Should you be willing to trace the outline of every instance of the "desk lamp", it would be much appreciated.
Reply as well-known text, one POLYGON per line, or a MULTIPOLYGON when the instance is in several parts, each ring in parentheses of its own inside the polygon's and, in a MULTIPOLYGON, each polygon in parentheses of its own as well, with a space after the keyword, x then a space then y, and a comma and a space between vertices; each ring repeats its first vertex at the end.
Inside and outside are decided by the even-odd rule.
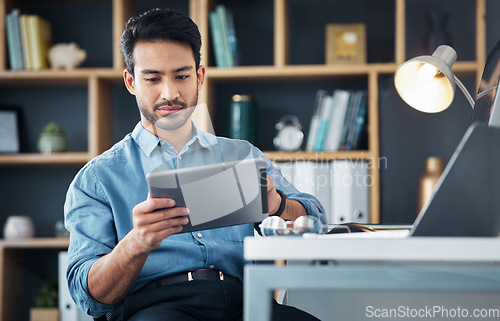
POLYGON ((452 47, 445 45, 440 45, 431 56, 420 56, 409 60, 399 66, 395 74, 395 86, 398 93, 405 102, 414 108, 420 111, 430 113, 436 113, 444 110, 452 103, 455 93, 456 83, 466 97, 473 109, 474 107, 474 100, 459 79, 452 72, 451 67, 457 59, 456 51, 452 47))

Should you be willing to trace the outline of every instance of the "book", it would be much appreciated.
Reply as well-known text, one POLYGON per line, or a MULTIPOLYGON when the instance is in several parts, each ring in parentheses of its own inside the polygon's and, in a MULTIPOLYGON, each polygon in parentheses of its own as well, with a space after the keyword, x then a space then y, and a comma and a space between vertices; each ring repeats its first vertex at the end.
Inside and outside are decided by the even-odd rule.
POLYGON ((28 38, 28 15, 23 14, 21 15, 20 16, 20 26, 22 45, 23 59, 24 69, 27 70, 32 70, 33 68, 31 53, 30 42, 28 38))
POLYGON ((319 126, 321 109, 322 104, 324 98, 329 94, 324 90, 317 90, 315 99, 313 115, 311 119, 309 130, 306 143, 306 151, 313 151, 319 126))
POLYGON ((365 223, 369 223, 369 190, 371 183, 368 168, 368 163, 363 161, 351 160, 336 160, 331 163, 331 174, 330 178, 331 192, 331 211, 328 220, 330 224, 338 224, 350 222, 365 223))
POLYGON ((318 128, 314 145, 314 151, 323 151, 326 138, 327 137, 330 124, 330 120, 335 103, 334 96, 328 95, 322 100, 318 128))
POLYGON ((58 287, 58 306, 60 314, 59 320, 70 321, 93 321, 94 319, 79 309, 73 300, 71 296, 68 288, 68 284, 66 280, 66 272, 68 264, 68 251, 62 251, 58 253, 58 280, 59 278, 58 287))
POLYGON ((340 147, 343 129, 345 124, 346 112, 349 104, 350 92, 346 90, 335 90, 333 96, 334 94, 334 99, 335 105, 333 106, 327 134, 325 141, 323 150, 328 151, 338 151, 340 147))
POLYGON ((347 110, 345 122, 343 128, 342 136, 341 140, 340 149, 345 150, 349 150, 348 144, 347 142, 352 133, 355 121, 358 113, 359 104, 355 102, 359 99, 359 91, 353 91, 349 100, 349 106, 347 110))
POLYGON ((30 55, 32 66, 31 66, 33 70, 38 70, 48 68, 48 63, 47 54, 52 42, 51 30, 51 26, 49 22, 41 17, 37 15, 29 15, 27 20, 28 36, 30 55))
POLYGON ((300 192, 312 195, 318 199, 323 206, 327 215, 330 211, 330 166, 329 162, 309 161, 295 161, 293 164, 293 184, 300 192))
POLYGON ((315 162, 311 161, 295 161, 293 164, 293 183, 294 187, 298 189, 300 192, 309 194, 314 195, 315 191, 315 180, 314 182, 315 174, 315 162))
POLYGON ((331 211, 331 194, 330 171, 330 162, 324 161, 315 162, 315 181, 314 179, 315 186, 315 190, 313 195, 318 199, 323 206, 325 210, 327 217, 327 223, 328 221, 328 216, 331 211))
POLYGON ((219 20, 217 13, 214 11, 209 13, 209 17, 210 29, 212 38, 212 42, 216 65, 218 67, 228 67, 228 65, 225 58, 223 41, 223 37, 219 20))
POLYGON ((215 10, 219 21, 220 26, 220 30, 222 37, 222 41, 223 51, 227 65, 226 67, 235 67, 231 46, 229 41, 228 20, 227 10, 225 6, 220 4, 215 6, 215 10))
POLYGON ((346 122, 345 126, 346 130, 344 138, 342 144, 344 150, 354 150, 358 148, 359 142, 360 133, 363 129, 366 118, 367 107, 366 103, 367 95, 366 91, 360 90, 353 93, 352 98, 350 102, 350 114, 348 118, 346 118, 346 122))
POLYGON ((350 143, 351 149, 358 149, 363 148, 363 141, 366 137, 367 115, 368 117, 367 95, 366 90, 363 94, 359 109, 358 114, 355 121, 355 125, 352 134, 350 138, 350 143))
POLYGON ((234 18, 232 13, 231 10, 227 9, 227 13, 228 35, 228 40, 230 45, 232 56, 233 56, 234 66, 239 66, 240 64, 240 54, 239 50, 238 41, 234 25, 234 18))
POLYGON ((9 57, 9 62, 11 70, 24 70, 24 65, 22 47, 22 42, 21 35, 19 17, 20 19, 20 13, 19 9, 14 9, 12 12, 6 15, 6 32, 7 42, 9 57))
POLYGON ((340 224, 350 222, 369 223, 369 193, 372 182, 369 173, 369 166, 366 161, 352 160, 338 160, 325 162, 300 160, 292 162, 276 162, 281 171, 282 175, 300 192, 312 195, 318 199, 325 209, 328 224, 340 224))

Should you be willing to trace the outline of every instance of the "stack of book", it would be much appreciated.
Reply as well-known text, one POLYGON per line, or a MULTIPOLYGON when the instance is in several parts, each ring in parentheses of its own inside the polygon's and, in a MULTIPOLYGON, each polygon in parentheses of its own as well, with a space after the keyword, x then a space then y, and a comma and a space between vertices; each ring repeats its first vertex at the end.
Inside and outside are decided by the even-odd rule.
POLYGON ((323 90, 319 90, 316 95, 315 110, 311 120, 309 132, 306 145, 306 150, 311 151, 324 151, 355 150, 360 148, 362 143, 362 138, 366 129, 367 117, 367 92, 364 90, 341 90, 339 89, 334 91, 332 95, 323 90))
POLYGON ((14 9, 12 12, 6 15, 6 32, 10 66, 12 70, 38 70, 48 68, 48 63, 47 54, 52 42, 51 26, 48 21, 37 15, 32 15, 20 14, 19 9, 14 9))
POLYGON ((239 65, 239 56, 237 40, 235 33, 234 22, 233 16, 230 10, 223 5, 216 5, 215 10, 209 13, 209 18, 212 41, 215 56, 215 60, 217 67, 233 67, 239 65))

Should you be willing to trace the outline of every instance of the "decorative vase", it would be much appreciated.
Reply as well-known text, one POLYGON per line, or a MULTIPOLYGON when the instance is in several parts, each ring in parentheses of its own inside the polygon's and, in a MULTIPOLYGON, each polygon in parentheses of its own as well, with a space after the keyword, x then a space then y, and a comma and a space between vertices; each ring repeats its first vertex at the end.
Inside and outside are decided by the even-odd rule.
POLYGON ((257 142, 257 106, 250 95, 233 95, 229 111, 229 136, 232 138, 246 140, 254 144, 258 143, 257 142))
POLYGON ((443 162, 441 158, 435 157, 428 157, 426 161, 425 169, 419 181, 418 196, 418 213, 430 199, 432 195, 435 186, 441 175, 443 171, 443 162))
POLYGON ((26 238, 30 238, 34 237, 34 226, 31 217, 27 216, 18 215, 14 215, 8 217, 4 227, 4 239, 26 238))
POLYGON ((446 25, 448 20, 448 14, 441 12, 431 12, 428 16, 429 28, 429 32, 426 40, 427 52, 430 54, 434 52, 438 46, 443 45, 447 45, 452 46, 452 37, 450 32, 446 29, 446 25))
POLYGON ((39 139, 38 143, 38 147, 39 151, 43 153, 47 153, 62 152, 66 150, 66 142, 65 135, 60 133, 41 133, 39 139))

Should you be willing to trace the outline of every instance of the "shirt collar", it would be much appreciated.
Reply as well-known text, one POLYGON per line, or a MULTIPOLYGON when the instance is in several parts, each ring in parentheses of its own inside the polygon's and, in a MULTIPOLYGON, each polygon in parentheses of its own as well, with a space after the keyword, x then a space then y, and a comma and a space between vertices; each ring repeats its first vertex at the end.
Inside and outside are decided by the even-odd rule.
POLYGON ((145 129, 140 121, 135 127, 132 133, 132 137, 136 142, 145 154, 149 157, 153 150, 157 147, 160 140, 159 138, 145 129))
POLYGON ((193 139, 186 145, 189 145, 196 141, 203 147, 206 148, 210 148, 210 147, 218 144, 218 142, 216 136, 210 133, 201 130, 196 126, 194 122, 193 121, 193 126, 194 132, 193 139))
MULTIPOLYGON (((132 137, 136 142, 144 153, 145 155, 149 157, 153 151, 158 145, 161 139, 151 133, 143 127, 142 123, 139 121, 135 127, 132 133, 132 137)), ((201 147, 208 148, 217 144, 218 143, 216 137, 212 134, 203 131, 199 129, 193 122, 193 136, 190 140, 185 146, 190 147, 197 142, 201 147)))

